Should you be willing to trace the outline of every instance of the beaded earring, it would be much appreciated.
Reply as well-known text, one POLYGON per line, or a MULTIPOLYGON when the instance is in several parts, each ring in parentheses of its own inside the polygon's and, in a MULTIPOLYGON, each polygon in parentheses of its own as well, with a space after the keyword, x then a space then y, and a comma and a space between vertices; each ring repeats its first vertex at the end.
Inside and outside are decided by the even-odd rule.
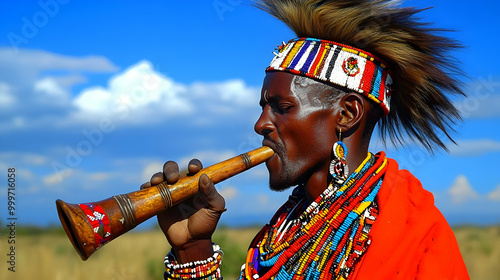
POLYGON ((348 150, 345 144, 341 140, 341 129, 339 132, 339 141, 336 142, 333 147, 333 152, 332 159, 330 165, 329 171, 333 178, 335 182, 339 184, 343 184, 343 182, 347 179, 348 173, 348 166, 346 160, 348 150))

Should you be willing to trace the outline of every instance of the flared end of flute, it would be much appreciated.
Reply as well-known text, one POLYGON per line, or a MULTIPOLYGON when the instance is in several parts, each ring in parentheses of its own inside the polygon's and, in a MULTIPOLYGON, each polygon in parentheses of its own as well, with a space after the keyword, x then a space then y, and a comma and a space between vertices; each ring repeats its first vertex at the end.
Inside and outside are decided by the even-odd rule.
POLYGON ((87 232, 91 227, 86 218, 81 208, 74 204, 69 204, 59 199, 56 202, 57 211, 62 225, 73 246, 80 256, 83 261, 87 260, 88 258, 96 249, 91 239, 93 236, 93 232, 87 232))

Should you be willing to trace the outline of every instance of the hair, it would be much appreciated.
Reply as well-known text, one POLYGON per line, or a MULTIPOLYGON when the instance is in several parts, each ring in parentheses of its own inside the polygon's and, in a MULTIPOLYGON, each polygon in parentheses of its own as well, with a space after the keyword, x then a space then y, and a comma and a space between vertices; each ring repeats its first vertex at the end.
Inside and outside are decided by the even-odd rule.
MULTIPOLYGON (((430 28, 428 23, 419 22, 415 15, 425 9, 399 7, 399 1, 379 0, 256 0, 256 6, 288 25, 299 37, 308 37, 329 40, 355 47, 374 54, 386 62, 390 70, 394 82, 390 105, 390 113, 384 117, 376 117, 373 121, 379 123, 380 135, 385 144, 386 136, 396 145, 404 145, 416 140, 432 153, 435 146, 447 150, 445 143, 440 139, 441 132, 454 143, 449 131, 454 131, 452 126, 461 116, 445 93, 465 95, 461 89, 461 84, 455 77, 462 72, 457 68, 449 54, 452 50, 462 47, 458 42, 438 34, 447 30, 430 28)), ((369 118, 381 114, 369 114, 369 118)))

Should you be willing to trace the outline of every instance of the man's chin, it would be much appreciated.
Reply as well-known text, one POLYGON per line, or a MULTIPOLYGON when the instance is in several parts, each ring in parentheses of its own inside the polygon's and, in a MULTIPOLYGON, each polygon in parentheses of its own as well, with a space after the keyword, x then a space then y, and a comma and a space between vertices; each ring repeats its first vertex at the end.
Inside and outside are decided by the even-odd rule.
POLYGON ((292 179, 288 170, 285 165, 285 162, 279 154, 280 153, 275 153, 275 155, 268 161, 266 163, 267 168, 269 172, 269 185, 271 190, 280 192, 288 189, 295 184, 290 183, 292 179))
POLYGON ((273 191, 281 192, 286 190, 290 188, 291 186, 291 185, 283 181, 275 180, 270 180, 269 185, 270 189, 273 191))

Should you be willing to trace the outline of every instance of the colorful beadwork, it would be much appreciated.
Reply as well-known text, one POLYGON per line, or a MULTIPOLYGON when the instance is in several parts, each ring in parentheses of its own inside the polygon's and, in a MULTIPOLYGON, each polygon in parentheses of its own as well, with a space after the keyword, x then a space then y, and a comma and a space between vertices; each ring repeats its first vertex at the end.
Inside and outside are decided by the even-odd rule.
POLYGON ((311 38, 296 38, 278 47, 278 53, 274 52, 275 56, 266 71, 282 71, 304 76, 341 86, 362 94, 378 104, 387 116, 389 112, 391 91, 393 81, 385 63, 370 53, 342 44, 330 41, 311 38))
POLYGON ((109 223, 109 219, 108 217, 100 205, 96 205, 89 203, 87 204, 79 204, 80 208, 83 210, 87 217, 87 218, 93 229, 95 238, 95 242, 98 248, 111 239, 111 229, 109 223))
POLYGON ((333 150, 334 148, 335 154, 336 156, 340 158, 345 159, 347 156, 347 149, 346 145, 342 142, 341 141, 337 141, 334 145, 333 150))
POLYGON ((220 271, 220 266, 222 263, 222 259, 223 253, 221 249, 217 244, 213 243, 213 247, 214 255, 206 260, 196 261, 183 264, 178 264, 174 255, 171 250, 167 255, 164 260, 166 271, 164 275, 164 279, 174 280, 175 279, 202 279, 207 280, 218 279, 222 279, 220 271))
POLYGON ((377 206, 374 201, 376 195, 380 188, 387 165, 386 155, 382 152, 376 155, 369 154, 362 164, 342 184, 338 184, 333 181, 323 193, 308 206, 303 186, 298 186, 293 192, 289 199, 278 211, 269 224, 262 229, 251 244, 240 278, 245 280, 256 279, 348 279, 363 254, 367 249, 370 243, 369 231, 377 216, 377 206))
POLYGON ((348 59, 344 60, 344 62, 342 66, 345 73, 349 76, 353 77, 357 75, 360 71, 360 69, 358 65, 357 59, 353 57, 349 57, 348 59))
POLYGON ((335 181, 339 184, 341 184, 345 181, 347 177, 349 172, 347 163, 346 159, 348 150, 345 144, 341 141, 337 141, 333 147, 333 153, 332 158, 329 169, 330 173, 335 181))

